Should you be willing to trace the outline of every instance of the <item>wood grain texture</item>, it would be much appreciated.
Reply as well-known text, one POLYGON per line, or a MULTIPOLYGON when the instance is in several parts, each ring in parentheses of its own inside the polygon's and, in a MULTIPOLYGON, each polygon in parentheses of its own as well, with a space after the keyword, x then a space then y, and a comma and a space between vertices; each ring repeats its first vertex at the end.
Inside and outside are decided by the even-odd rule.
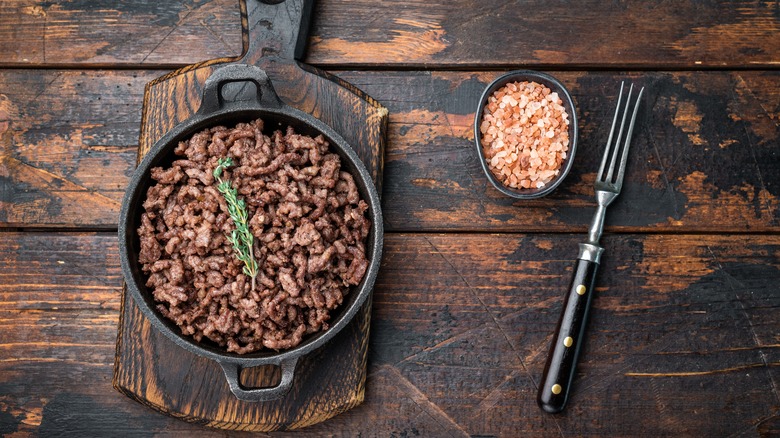
MULTIPOLYGON (((482 172, 473 143, 474 105, 486 84, 499 72, 447 72, 339 71, 335 74, 368 93, 390 111, 383 202, 386 229, 397 231, 584 231, 593 213, 592 183, 607 133, 619 82, 625 78, 647 86, 647 97, 639 113, 625 189, 608 214, 607 230, 627 232, 752 232, 777 231, 780 224, 780 149, 780 73, 775 71, 711 72, 552 72, 569 87, 578 109, 581 130, 574 168, 558 190, 544 199, 517 202, 492 188, 482 172)), ((0 160, 0 221, 7 226, 115 228, 122 193, 134 168, 144 84, 161 75, 162 71, 24 71, 0 70, 0 160), (84 204, 101 207, 84 210, 84 204)), ((370 122, 365 119, 341 119, 326 96, 339 90, 332 81, 310 81, 312 76, 295 69, 273 76, 276 84, 288 91, 288 103, 314 112, 329 123, 352 123, 345 130, 370 122)), ((197 108, 199 97, 195 90, 188 97, 187 111, 197 108)), ((151 88, 151 97, 163 101, 164 84, 151 88)), ((202 82, 211 69, 190 72, 202 82)), ((168 125, 183 118, 187 112, 169 117, 168 125)), ((166 112, 160 112, 156 124, 166 120, 166 112)))
MULTIPOLYGON (((555 66, 695 68, 718 67, 777 67, 780 46, 775 35, 780 31, 776 3, 746 0, 702 3, 693 0, 648 3, 640 1, 613 3, 593 0, 578 2, 549 2, 540 0, 518 3, 497 0, 479 1, 473 0, 410 2, 394 2, 321 0, 317 2, 306 63, 322 66, 476 66, 555 66)), ((50 2, 38 0, 8 0, 0 8, 0 64, 8 66, 35 65, 182 65, 222 57, 238 56, 242 50, 238 0, 162 2, 147 0, 124 2, 115 0, 50 2)))
MULTIPOLYGON (((364 404, 326 422, 303 429, 289 436, 417 436, 639 436, 697 436, 770 435, 778 426, 780 355, 777 284, 780 279, 780 236, 610 235, 604 240, 605 254, 584 349, 569 410, 561 416, 546 416, 535 404, 535 391, 580 236, 553 234, 390 234, 374 297, 368 373, 364 404)), ((111 233, 0 232, 0 385, 0 430, 5 434, 83 434, 224 436, 218 432, 161 415, 127 399, 110 388, 121 284, 116 237, 111 233)), ((207 398, 220 389, 203 385, 201 395, 207 398)))

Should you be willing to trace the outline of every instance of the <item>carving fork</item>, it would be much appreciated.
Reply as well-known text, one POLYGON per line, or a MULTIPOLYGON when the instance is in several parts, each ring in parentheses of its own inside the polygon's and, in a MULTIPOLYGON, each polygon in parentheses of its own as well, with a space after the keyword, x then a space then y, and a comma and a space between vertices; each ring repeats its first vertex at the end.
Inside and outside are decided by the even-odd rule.
POLYGON ((586 324, 595 284, 596 274, 603 248, 598 244, 602 233, 607 206, 618 196, 622 187, 629 148, 635 121, 644 88, 641 89, 636 99, 627 132, 624 130, 631 105, 632 84, 628 92, 616 141, 612 142, 621 108, 624 85, 622 83, 612 126, 595 184, 595 195, 599 205, 589 229, 587 242, 579 245, 579 254, 574 270, 568 293, 565 298, 562 313, 558 322, 540 384, 537 400, 540 407, 546 412, 555 413, 562 411, 565 407, 574 377, 578 357, 585 333, 586 324), (625 141, 621 151, 620 144, 625 132, 625 141), (619 165, 615 173, 617 158, 620 153, 619 165))

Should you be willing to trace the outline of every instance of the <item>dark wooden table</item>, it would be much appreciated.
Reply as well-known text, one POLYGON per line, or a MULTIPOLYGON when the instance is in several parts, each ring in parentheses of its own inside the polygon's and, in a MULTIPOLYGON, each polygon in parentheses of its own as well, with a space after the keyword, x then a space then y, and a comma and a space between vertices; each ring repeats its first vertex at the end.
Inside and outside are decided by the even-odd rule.
MULTIPOLYGON (((384 173, 385 254, 374 294, 366 400, 362 405, 327 422, 293 433, 298 436, 778 436, 780 429, 780 6, 777 1, 567 2, 318 0, 305 61, 347 80, 375 98, 391 112, 384 173), (483 174, 473 147, 473 112, 484 85, 504 71, 527 67, 552 73, 571 89, 581 121, 579 150, 570 176, 551 196, 535 201, 513 201, 491 187, 483 174), (546 415, 535 404, 536 391, 576 250, 594 210, 592 185, 621 79, 646 86, 647 98, 639 114, 624 192, 608 213, 604 257, 586 342, 569 408, 561 415, 546 415)), ((182 65, 241 53, 238 1, 59 1, 9 0, 0 5, 0 417, 0 436, 225 435, 220 432, 161 415, 119 394, 111 385, 122 283, 116 231, 120 201, 135 163, 144 84, 182 65)))

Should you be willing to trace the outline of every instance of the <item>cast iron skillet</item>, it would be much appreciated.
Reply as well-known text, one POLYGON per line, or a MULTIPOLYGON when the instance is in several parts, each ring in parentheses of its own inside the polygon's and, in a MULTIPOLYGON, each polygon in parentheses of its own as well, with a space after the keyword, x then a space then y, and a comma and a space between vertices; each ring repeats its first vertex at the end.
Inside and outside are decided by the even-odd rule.
POLYGON ((283 397, 291 388, 298 360, 323 345, 345 328, 371 293, 378 272, 382 249, 383 225, 379 198, 368 171, 354 151, 339 134, 318 119, 282 103, 265 72, 254 66, 237 64, 223 67, 215 71, 205 83, 201 106, 196 113, 173 128, 154 145, 134 172, 123 200, 119 221, 119 241, 121 265, 127 288, 140 309, 156 328, 178 345, 191 352, 218 362, 223 369, 231 391, 239 399, 247 401, 267 401, 283 397), (335 312, 329 329, 304 339, 297 347, 280 352, 261 352, 242 355, 231 353, 208 341, 197 343, 190 337, 181 334, 179 328, 157 311, 151 293, 145 286, 146 279, 137 262, 140 244, 137 234, 146 193, 151 184, 150 169, 159 166, 169 166, 174 159, 173 151, 178 142, 207 127, 250 121, 259 117, 264 120, 266 133, 292 126, 298 133, 314 136, 321 134, 328 140, 332 149, 340 155, 343 168, 353 176, 361 196, 369 205, 369 214, 372 225, 367 241, 367 255, 370 265, 361 283, 351 289, 344 302, 335 312), (246 388, 240 382, 240 370, 263 365, 273 365, 281 367, 281 381, 277 386, 265 388, 246 388), (222 86, 235 82, 252 82, 257 90, 248 101, 227 101, 222 96, 222 86))

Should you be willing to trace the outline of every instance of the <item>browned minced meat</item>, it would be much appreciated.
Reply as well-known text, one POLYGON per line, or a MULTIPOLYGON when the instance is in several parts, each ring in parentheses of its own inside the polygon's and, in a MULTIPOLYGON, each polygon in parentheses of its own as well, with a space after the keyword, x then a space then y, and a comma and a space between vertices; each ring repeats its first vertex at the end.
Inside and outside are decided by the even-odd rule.
POLYGON ((276 130, 270 137, 263 134, 263 121, 257 120, 230 128, 219 126, 196 133, 189 141, 180 142, 174 153, 180 157, 168 168, 153 168, 150 175, 157 182, 148 189, 138 232, 141 246, 139 261, 148 277, 146 285, 152 292, 160 312, 199 342, 205 337, 232 352, 246 353, 264 349, 287 349, 298 345, 305 335, 328 329, 329 314, 341 304, 351 285, 359 284, 368 267, 364 244, 372 223, 366 217, 367 204, 360 197, 352 176, 341 169, 340 159, 321 136, 314 138, 297 134, 289 127, 286 134, 276 130), (254 290, 225 235, 235 229, 223 196, 216 188, 213 171, 221 157, 232 157, 234 165, 222 174, 222 180, 229 180, 246 202, 250 229, 255 238, 253 250, 259 269, 254 290))

